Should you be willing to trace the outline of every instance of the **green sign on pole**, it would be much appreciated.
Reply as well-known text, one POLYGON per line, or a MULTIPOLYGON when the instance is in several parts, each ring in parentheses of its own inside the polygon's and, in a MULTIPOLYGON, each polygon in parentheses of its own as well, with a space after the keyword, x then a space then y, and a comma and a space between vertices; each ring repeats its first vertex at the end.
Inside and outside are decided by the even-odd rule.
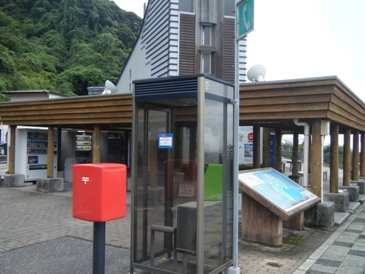
POLYGON ((245 1, 241 1, 237 4, 238 18, 238 39, 241 39, 254 29, 254 0, 247 0, 245 1))

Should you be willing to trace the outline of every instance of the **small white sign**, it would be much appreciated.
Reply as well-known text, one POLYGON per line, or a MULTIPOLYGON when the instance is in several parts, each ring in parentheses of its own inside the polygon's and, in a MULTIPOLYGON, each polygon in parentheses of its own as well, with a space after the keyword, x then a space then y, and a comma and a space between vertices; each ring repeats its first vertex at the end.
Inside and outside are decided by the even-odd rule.
POLYGON ((173 134, 159 134, 158 137, 158 147, 161 148, 173 148, 173 134))
POLYGON ((179 191, 178 196, 183 197, 194 197, 194 185, 192 184, 179 184, 179 191))

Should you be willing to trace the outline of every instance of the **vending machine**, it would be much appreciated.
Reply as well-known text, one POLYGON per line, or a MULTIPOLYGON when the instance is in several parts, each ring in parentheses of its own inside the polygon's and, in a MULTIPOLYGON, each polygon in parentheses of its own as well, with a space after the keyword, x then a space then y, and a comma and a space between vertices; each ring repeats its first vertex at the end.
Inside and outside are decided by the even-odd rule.
POLYGON ((76 139, 75 152, 76 162, 79 163, 91 163, 92 161, 92 134, 83 133, 81 134, 76 134, 76 139))
MULTIPOLYGON (((15 173, 25 175, 25 181, 31 181, 35 182, 38 178, 43 179, 47 178, 47 161, 48 139, 48 128, 30 127, 25 127, 19 126, 16 131, 15 160, 15 173)), ((54 146, 53 172, 54 178, 57 174, 57 157, 58 151, 57 134, 54 134, 54 141, 52 145, 54 146)))

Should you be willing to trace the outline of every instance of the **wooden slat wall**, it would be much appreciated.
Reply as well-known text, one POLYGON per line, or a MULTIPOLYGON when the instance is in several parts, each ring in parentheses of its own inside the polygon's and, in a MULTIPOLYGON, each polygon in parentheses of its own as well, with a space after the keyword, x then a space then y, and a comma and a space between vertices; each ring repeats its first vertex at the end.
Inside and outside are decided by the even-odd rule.
POLYGON ((195 72, 196 61, 195 58, 195 15, 191 15, 180 13, 180 34, 179 57, 179 74, 182 75, 194 74, 195 72))
POLYGON ((127 124, 131 125, 132 121, 132 99, 131 95, 110 95, 106 96, 96 96, 74 97, 64 99, 44 100, 31 102, 1 103, 0 113, 1 121, 6 125, 26 125, 33 126, 70 125, 83 125, 106 124, 127 124))
POLYGON ((365 129, 365 107, 363 102, 344 86, 335 77, 332 79, 316 80, 303 82, 281 83, 276 84, 268 83, 247 84, 240 87, 240 124, 252 124, 271 121, 288 121, 296 118, 301 119, 325 119, 334 121, 344 126, 364 131, 365 129))
MULTIPOLYGON (((245 84, 240 87, 240 125, 269 124, 292 124, 294 119, 308 120, 313 119, 324 119, 336 122, 344 128, 350 128, 365 131, 365 104, 335 78, 330 79, 285 83, 269 83, 245 84)), ((109 95, 107 96, 88 96, 25 102, 8 102, 0 104, 0 119, 4 125, 51 126, 86 126, 91 127, 97 123, 108 127, 117 126, 132 126, 132 95, 109 95)), ((181 122, 196 121, 196 109, 176 109, 176 119, 181 122)))
POLYGON ((235 71, 235 24, 235 19, 225 18, 224 21, 223 43, 222 66, 223 71, 222 72, 222 79, 229 82, 234 83, 235 71))

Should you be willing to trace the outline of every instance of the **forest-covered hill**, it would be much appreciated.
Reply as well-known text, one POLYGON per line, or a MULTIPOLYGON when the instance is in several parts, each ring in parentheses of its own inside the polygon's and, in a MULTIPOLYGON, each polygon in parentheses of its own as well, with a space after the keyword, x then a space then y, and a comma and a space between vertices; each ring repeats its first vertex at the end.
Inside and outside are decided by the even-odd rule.
POLYGON ((107 0, 0 0, 0 101, 6 98, 1 92, 12 90, 46 89, 51 91, 69 95, 86 95, 88 86, 103 86, 106 79, 116 83, 126 60, 137 38, 142 21, 138 16, 120 9, 114 2, 107 0))

